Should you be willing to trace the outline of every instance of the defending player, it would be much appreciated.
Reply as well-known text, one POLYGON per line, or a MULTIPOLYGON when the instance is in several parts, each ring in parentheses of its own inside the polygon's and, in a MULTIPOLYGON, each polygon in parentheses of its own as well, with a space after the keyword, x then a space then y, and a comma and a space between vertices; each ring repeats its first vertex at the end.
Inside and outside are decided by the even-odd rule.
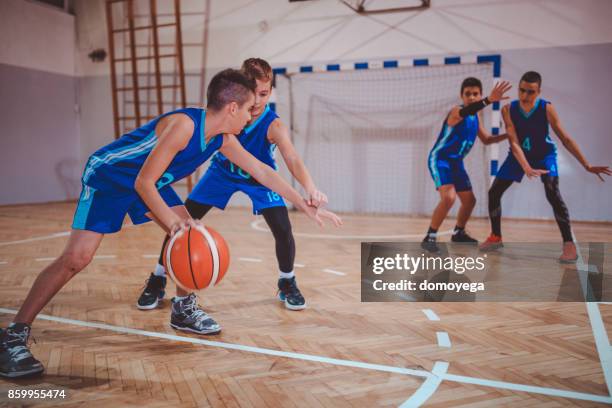
POLYGON ((583 155, 576 142, 570 137, 562 126, 556 111, 551 103, 539 97, 542 79, 539 73, 530 70, 522 76, 519 85, 519 98, 501 109, 510 142, 509 154, 499 170, 489 192, 489 213, 492 230, 491 234, 480 248, 483 252, 503 247, 501 232, 501 199, 505 191, 515 182, 520 182, 525 174, 530 178, 539 176, 544 185, 546 197, 552 207, 563 241, 562 254, 559 259, 561 263, 574 263, 577 259, 577 254, 571 231, 569 213, 559 191, 559 176, 557 162, 556 146, 549 133, 549 125, 566 148, 582 165, 587 171, 596 175, 603 181, 602 173, 608 176, 612 174, 608 166, 591 166, 583 155))
POLYGON ((468 154, 474 143, 477 135, 485 145, 499 142, 506 139, 508 135, 492 136, 486 131, 479 116, 479 112, 491 103, 506 99, 504 95, 511 87, 508 82, 503 81, 496 84, 488 97, 481 99, 482 91, 481 81, 476 78, 470 77, 462 81, 460 94, 464 105, 454 107, 447 115, 439 135, 428 157, 428 165, 430 172, 440 196, 440 200, 433 213, 431 223, 426 235, 421 244, 422 248, 430 252, 439 252, 436 240, 438 230, 458 196, 461 203, 457 217, 457 222, 451 240, 455 242, 470 243, 476 244, 478 242, 466 233, 465 228, 476 202, 469 177, 464 166, 463 159, 468 154))
MULTIPOLYGON (((286 205, 279 195, 252 178, 250 174, 232 163, 220 152, 213 157, 210 167, 186 200, 185 205, 191 216, 196 219, 204 217, 213 206, 223 210, 234 193, 240 191, 247 195, 253 201, 253 214, 262 214, 274 236, 279 270, 278 290, 280 300, 284 302, 285 307, 291 310, 300 310, 306 307, 305 300, 297 286, 294 270, 295 243, 286 205)), ((317 202, 327 202, 327 197, 317 189, 309 173, 290 140, 288 129, 267 104, 271 95, 273 75, 271 67, 264 59, 251 58, 244 61, 241 69, 246 75, 255 79, 257 84, 251 120, 237 138, 243 147, 261 161, 273 169, 277 168, 273 152, 278 148, 290 172, 303 187, 310 200, 317 202)), ((154 309, 165 294, 166 274, 161 255, 158 264, 148 280, 145 288, 137 301, 137 307, 142 310, 154 309)), ((196 327, 191 324, 185 324, 173 306, 171 317, 171 324, 174 328, 192 331, 201 334, 216 334, 222 329, 211 317, 196 327)), ((162 249, 170 237, 166 236, 162 249)), ((339 223, 340 219, 334 219, 334 223, 339 223)), ((178 298, 172 298, 173 305, 178 298)))

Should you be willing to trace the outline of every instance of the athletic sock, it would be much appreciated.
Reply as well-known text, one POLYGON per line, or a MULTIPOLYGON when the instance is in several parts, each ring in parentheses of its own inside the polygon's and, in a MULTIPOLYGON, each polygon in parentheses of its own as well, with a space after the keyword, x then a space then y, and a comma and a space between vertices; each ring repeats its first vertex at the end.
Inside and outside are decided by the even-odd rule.
POLYGON ((428 241, 436 241, 437 236, 437 232, 438 230, 431 227, 430 226, 427 232, 426 239, 428 241))
POLYGON ((155 270, 153 274, 156 276, 166 277, 166 272, 164 266, 159 264, 157 264, 155 270))
POLYGON ((291 279, 295 276, 294 271, 289 272, 285 272, 279 271, 279 279, 291 279))

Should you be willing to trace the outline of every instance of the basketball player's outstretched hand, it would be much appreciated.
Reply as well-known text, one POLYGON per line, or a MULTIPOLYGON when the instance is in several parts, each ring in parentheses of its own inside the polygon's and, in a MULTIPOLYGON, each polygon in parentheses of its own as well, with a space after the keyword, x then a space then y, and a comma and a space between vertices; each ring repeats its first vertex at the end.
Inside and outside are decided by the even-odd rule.
POLYGON ((321 227, 325 226, 317 211, 317 207, 310 206, 309 207, 308 202, 305 198, 304 203, 305 204, 302 209, 307 216, 314 221, 321 227))
POLYGON ((488 98, 490 102, 496 102, 502 100, 509 99, 509 96, 505 96, 504 94, 509 91, 512 87, 509 81, 500 81, 495 85, 490 94, 488 98))
POLYGON ((330 220, 336 227, 338 227, 342 225, 342 220, 339 216, 332 212, 325 209, 319 207, 317 212, 320 217, 323 218, 330 220))
POLYGON ((595 174, 603 183, 605 180, 601 175, 603 174, 608 176, 612 176, 612 172, 609 167, 610 166, 589 166, 585 169, 589 172, 595 174))
POLYGON ((307 201, 308 205, 316 207, 327 204, 328 203, 328 199, 326 195, 322 192, 316 189, 313 190, 309 192, 308 193, 308 197, 307 201))
POLYGON ((550 172, 547 170, 530 168, 529 170, 525 171, 525 173, 529 179, 530 178, 539 177, 550 172))

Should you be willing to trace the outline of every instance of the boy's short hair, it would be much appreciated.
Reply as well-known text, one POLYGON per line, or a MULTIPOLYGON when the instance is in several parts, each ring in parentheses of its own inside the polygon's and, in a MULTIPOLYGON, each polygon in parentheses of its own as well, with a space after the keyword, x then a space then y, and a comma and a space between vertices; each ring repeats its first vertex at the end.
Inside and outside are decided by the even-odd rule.
POLYGON ((474 77, 469 77, 464 79, 461 85, 461 89, 460 94, 462 95, 465 88, 470 87, 478 87, 481 93, 482 93, 482 84, 480 80, 474 77))
POLYGON ((273 72, 270 64, 266 61, 260 58, 249 58, 244 61, 242 65, 241 70, 248 76, 257 80, 263 81, 265 82, 272 81, 273 77, 273 72))
POLYGON ((534 71, 529 71, 525 73, 521 77, 520 81, 524 81, 530 83, 537 83, 539 87, 541 87, 542 79, 541 75, 538 72, 534 71))
POLYGON ((233 69, 225 69, 214 76, 210 82, 207 91, 207 109, 218 111, 231 102, 235 102, 241 107, 248 99, 250 93, 254 93, 256 88, 256 83, 254 79, 250 78, 241 71, 233 69))

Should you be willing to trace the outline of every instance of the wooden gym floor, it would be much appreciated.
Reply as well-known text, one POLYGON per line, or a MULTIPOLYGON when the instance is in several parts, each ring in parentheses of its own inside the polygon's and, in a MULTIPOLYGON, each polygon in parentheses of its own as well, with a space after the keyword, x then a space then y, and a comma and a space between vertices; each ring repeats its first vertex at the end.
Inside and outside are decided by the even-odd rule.
MULTIPOLYGON (((163 233, 152 223, 105 237, 93 263, 62 290, 34 323, 32 351, 46 365, 46 374, 41 378, 16 381, 0 379, 0 405, 94 406, 339 407, 409 406, 448 407, 515 407, 600 406, 611 404, 612 356, 609 340, 612 330, 612 304, 569 303, 360 303, 360 242, 407 234, 403 239, 419 240, 429 224, 426 218, 346 216, 343 229, 317 229, 300 214, 291 213, 297 245, 296 273, 309 307, 300 313, 287 310, 275 299, 277 272, 272 236, 262 230, 266 225, 244 208, 222 212, 214 210, 205 221, 222 233, 229 243, 233 257, 228 275, 219 287, 203 293, 199 303, 223 326, 221 335, 201 336, 178 333, 169 327, 169 300, 160 309, 144 312, 136 310, 135 301, 155 263, 163 233), (9 389, 62 389, 67 393, 64 400, 8 400, 9 389)), ((40 270, 61 252, 75 203, 0 207, 0 326, 6 327, 40 270)), ((506 241, 555 242, 560 239, 554 222, 505 220, 504 229, 506 241)), ((611 224, 573 223, 578 241, 611 241, 611 224)), ((470 222, 469 231, 482 241, 488 232, 488 220, 478 219, 470 222)), ((453 220, 447 220, 442 229, 451 229, 453 220)))

